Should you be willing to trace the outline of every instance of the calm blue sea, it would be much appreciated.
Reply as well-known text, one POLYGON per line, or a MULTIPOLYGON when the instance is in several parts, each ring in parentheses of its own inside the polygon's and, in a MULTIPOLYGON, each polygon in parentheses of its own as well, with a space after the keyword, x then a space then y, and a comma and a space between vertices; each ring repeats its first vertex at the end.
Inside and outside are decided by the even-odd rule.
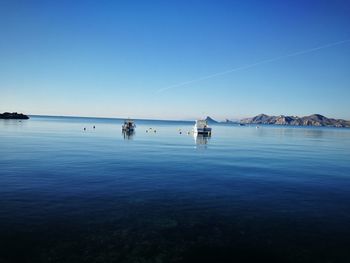
POLYGON ((211 138, 197 137, 186 133, 192 129, 193 122, 136 121, 136 133, 129 136, 121 133, 122 120, 112 119, 51 117, 32 116, 29 120, 0 120, 0 262, 163 262, 350 262, 350 129, 305 127, 214 125, 211 138))

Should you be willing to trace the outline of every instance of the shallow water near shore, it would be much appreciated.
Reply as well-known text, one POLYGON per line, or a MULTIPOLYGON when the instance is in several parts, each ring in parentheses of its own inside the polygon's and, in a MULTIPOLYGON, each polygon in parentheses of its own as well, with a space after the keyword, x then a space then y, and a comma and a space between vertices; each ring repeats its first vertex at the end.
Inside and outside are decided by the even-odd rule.
POLYGON ((350 129, 312 127, 262 126, 213 125, 212 137, 196 137, 190 133, 193 123, 144 120, 136 121, 136 133, 126 137, 121 131, 122 120, 112 119, 51 117, 32 116, 29 120, 0 120, 0 262, 250 262, 350 262, 350 129))

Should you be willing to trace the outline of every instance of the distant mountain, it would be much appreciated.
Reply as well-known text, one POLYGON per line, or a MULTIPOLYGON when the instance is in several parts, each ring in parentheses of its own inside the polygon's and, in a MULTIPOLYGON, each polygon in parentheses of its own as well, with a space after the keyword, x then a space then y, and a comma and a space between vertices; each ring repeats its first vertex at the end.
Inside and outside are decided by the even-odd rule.
POLYGON ((29 119, 29 117, 28 116, 21 113, 19 115, 17 112, 9 113, 11 112, 6 112, 2 114, 0 114, 0 119, 29 119))
POLYGON ((219 123, 217 121, 208 116, 207 116, 205 120, 206 120, 208 124, 212 124, 219 123))
POLYGON ((284 125, 307 126, 320 126, 343 127, 350 127, 350 122, 342 119, 336 119, 328 118, 324 116, 319 114, 315 114, 308 116, 301 117, 295 116, 286 116, 282 115, 278 116, 270 116, 265 114, 261 114, 251 118, 242 119, 239 123, 246 124, 269 124, 284 125))

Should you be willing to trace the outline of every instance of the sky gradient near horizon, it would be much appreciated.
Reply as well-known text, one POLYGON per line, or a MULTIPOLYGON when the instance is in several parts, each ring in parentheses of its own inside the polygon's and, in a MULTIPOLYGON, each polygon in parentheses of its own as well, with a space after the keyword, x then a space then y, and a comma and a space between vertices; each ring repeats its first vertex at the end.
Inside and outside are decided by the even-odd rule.
POLYGON ((350 2, 317 0, 303 1, 213 1, 34 1, 0 0, 0 111, 15 111, 30 114, 169 119, 192 119, 209 115, 218 120, 248 117, 262 113, 274 115, 305 115, 319 113, 329 117, 350 119, 350 2), (214 74, 231 70, 238 69, 228 73, 207 78, 214 74))

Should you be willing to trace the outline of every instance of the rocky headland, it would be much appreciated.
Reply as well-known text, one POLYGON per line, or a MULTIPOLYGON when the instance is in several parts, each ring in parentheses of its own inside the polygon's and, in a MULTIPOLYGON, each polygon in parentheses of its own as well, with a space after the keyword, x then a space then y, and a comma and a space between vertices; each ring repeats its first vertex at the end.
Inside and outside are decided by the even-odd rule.
POLYGON ((324 116, 319 114, 315 114, 308 116, 301 117, 295 116, 286 116, 282 115, 278 116, 270 116, 265 114, 261 114, 251 118, 246 118, 241 120, 240 123, 245 124, 268 124, 283 125, 306 126, 318 126, 341 127, 350 127, 350 121, 339 119, 328 118, 324 116))
POLYGON ((28 116, 21 113, 13 112, 14 113, 6 112, 2 114, 0 114, 0 119, 29 119, 29 117, 28 116))

